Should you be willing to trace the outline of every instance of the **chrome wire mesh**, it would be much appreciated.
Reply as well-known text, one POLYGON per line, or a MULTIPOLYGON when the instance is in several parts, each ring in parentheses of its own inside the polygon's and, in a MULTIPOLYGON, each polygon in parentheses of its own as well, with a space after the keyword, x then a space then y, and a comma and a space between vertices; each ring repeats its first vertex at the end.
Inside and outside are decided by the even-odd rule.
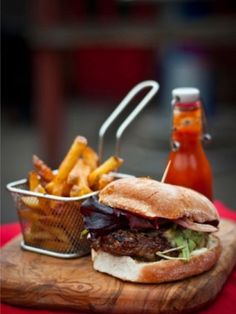
MULTIPOLYGON (((9 183, 6 187, 11 193, 13 198, 19 219, 23 240, 21 246, 26 250, 61 258, 71 258, 83 256, 90 253, 90 243, 86 236, 84 236, 80 233, 84 230, 83 217, 80 212, 80 204, 90 196, 98 194, 98 191, 78 197, 62 197, 53 195, 36 193, 28 190, 28 186, 26 178, 21 180, 9 183)), ((119 173, 114 173, 114 178, 117 179, 129 177, 134 177, 131 175, 119 173)))
MULTIPOLYGON (((15 202, 23 236, 22 248, 40 253, 54 256, 67 258, 85 255, 90 252, 89 243, 86 237, 81 237, 81 233, 84 229, 83 222, 83 218, 80 212, 80 206, 81 202, 90 196, 99 193, 95 192, 81 197, 60 197, 53 195, 45 195, 29 191, 27 187, 27 181, 25 179, 7 184, 7 188, 11 193, 15 202)), ((159 89, 159 85, 156 81, 149 80, 137 84, 126 96, 112 113, 106 120, 101 127, 99 131, 99 152, 100 162, 102 159, 103 151, 104 135, 122 111, 140 91, 149 87, 151 88, 145 96, 123 122, 118 129, 116 133, 116 155, 120 154, 120 139, 125 130, 155 95, 159 89)), ((130 176, 125 174, 115 173, 115 179, 130 176)))
POLYGON ((62 198, 58 197, 58 200, 52 199, 51 200, 50 195, 43 196, 45 195, 38 196, 38 193, 34 193, 37 195, 27 195, 27 183, 14 185, 14 191, 10 191, 14 200, 20 223, 24 242, 23 243, 23 248, 35 251, 41 253, 61 257, 69 257, 82 256, 88 254, 90 250, 89 242, 85 236, 82 238, 81 233, 84 229, 83 218, 80 212, 80 205, 83 200, 76 200, 78 201, 62 198))

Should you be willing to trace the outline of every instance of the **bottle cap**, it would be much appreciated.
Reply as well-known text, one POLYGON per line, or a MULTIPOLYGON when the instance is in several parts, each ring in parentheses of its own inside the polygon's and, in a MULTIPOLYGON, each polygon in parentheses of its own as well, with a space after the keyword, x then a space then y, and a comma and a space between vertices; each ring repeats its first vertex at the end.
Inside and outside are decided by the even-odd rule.
POLYGON ((195 88, 185 87, 183 88, 177 88, 172 90, 172 96, 173 98, 178 100, 178 102, 185 103, 191 103, 196 101, 199 100, 200 94, 200 93, 199 89, 195 88))

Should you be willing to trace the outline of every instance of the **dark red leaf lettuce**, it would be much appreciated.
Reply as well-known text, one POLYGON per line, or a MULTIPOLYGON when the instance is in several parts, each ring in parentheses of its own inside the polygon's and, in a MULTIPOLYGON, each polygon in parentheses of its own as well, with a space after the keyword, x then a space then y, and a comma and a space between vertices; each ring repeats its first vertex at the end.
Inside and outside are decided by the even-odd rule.
MULTIPOLYGON (((98 197, 94 196, 89 198, 83 202, 80 209, 82 214, 84 217, 84 224, 86 229, 88 229, 92 237, 96 237, 107 234, 113 230, 120 229, 142 230, 149 229, 157 229, 159 226, 157 222, 157 218, 153 220, 149 220, 137 215, 132 214, 128 212, 115 208, 110 207, 99 203, 97 198, 98 197)), ((161 219, 160 222, 164 222, 161 219)))

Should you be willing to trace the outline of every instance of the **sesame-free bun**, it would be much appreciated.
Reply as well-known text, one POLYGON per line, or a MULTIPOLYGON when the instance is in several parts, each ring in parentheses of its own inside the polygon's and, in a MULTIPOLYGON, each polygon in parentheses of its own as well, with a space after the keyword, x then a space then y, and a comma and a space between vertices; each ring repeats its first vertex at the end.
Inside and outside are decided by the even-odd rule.
POLYGON ((125 178, 114 181, 106 186, 99 194, 99 200, 101 203, 114 208, 118 208, 150 219, 159 217, 174 220, 182 218, 188 218, 194 222, 201 223, 213 221, 219 221, 219 217, 216 209, 211 201, 201 194, 188 188, 162 183, 152 179, 146 178, 125 178))
POLYGON ((162 260, 155 262, 140 262, 128 256, 115 256, 100 250, 96 251, 92 249, 93 268, 98 271, 103 272, 126 281, 145 283, 158 283, 174 281, 190 277, 204 272, 210 269, 217 261, 220 255, 221 250, 220 243, 217 237, 210 235, 208 239, 207 247, 202 249, 193 251, 191 254, 190 260, 187 262, 180 260, 162 260))

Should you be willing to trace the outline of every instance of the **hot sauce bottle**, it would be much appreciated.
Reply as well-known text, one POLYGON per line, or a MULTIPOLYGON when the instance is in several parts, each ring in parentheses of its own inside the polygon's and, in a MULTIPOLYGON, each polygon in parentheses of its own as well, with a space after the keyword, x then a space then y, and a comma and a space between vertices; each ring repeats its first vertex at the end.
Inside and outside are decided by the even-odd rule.
POLYGON ((173 101, 172 99, 173 119, 173 125, 171 139, 171 151, 169 157, 170 165, 164 182, 191 188, 203 194, 211 200, 213 199, 213 184, 211 167, 204 151, 202 142, 210 140, 210 136, 204 133, 205 123, 205 118, 203 104, 200 98, 200 93, 198 89, 194 88, 177 88, 172 91, 173 101))

